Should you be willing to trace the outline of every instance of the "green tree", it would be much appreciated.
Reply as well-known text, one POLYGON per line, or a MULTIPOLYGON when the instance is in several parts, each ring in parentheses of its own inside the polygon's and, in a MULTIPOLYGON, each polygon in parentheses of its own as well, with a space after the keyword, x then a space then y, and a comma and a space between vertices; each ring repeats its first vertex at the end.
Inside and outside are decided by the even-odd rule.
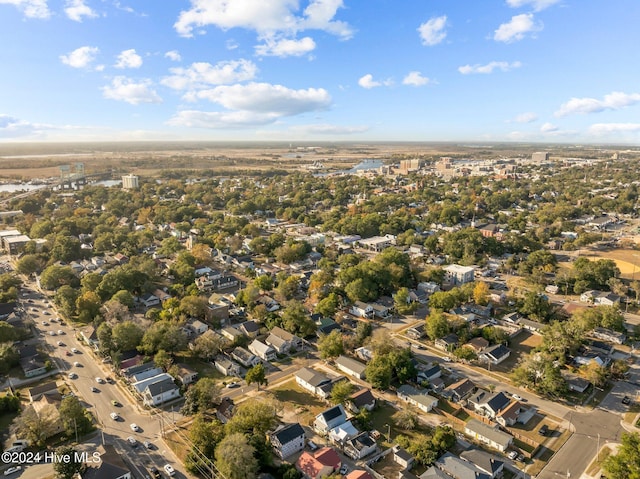
POLYGON ((153 359, 155 364, 166 372, 170 369, 174 361, 172 356, 167 351, 160 349, 155 355, 153 359))
POLYGON ((220 403, 220 393, 221 389, 218 383, 212 378, 204 377, 189 387, 184 396, 185 400, 184 404, 181 410, 182 414, 189 415, 193 415, 210 409, 220 403))
POLYGON ((174 353, 185 349, 187 344, 187 338, 179 325, 168 321, 163 320, 155 323, 145 332, 138 349, 147 354, 153 354, 162 349, 168 352, 174 353))
POLYGON ((72 287, 68 285, 64 285, 59 287, 54 297, 54 301, 59 308, 66 317, 74 317, 76 314, 76 302, 79 294, 77 289, 72 287))
POLYGON ((264 366, 261 362, 255 366, 249 369, 246 374, 245 379, 248 385, 255 383, 258 385, 258 391, 261 385, 267 385, 268 381, 266 377, 266 371, 264 366))
POLYGON ((393 414, 392 419, 395 425, 399 428, 405 430, 413 430, 417 427, 419 423, 419 419, 416 414, 412 411, 408 409, 403 409, 393 414))
POLYGON ((194 340, 193 345, 193 352, 201 359, 209 361, 219 354, 222 350, 230 345, 230 342, 223 336, 216 334, 203 334, 194 340))
POLYGON ((338 309, 340 305, 340 297, 334 292, 330 293, 324 298, 319 301, 315 308, 315 312, 319 313, 325 317, 331 317, 335 314, 338 309))
POLYGON ((134 305, 134 299, 132 294, 128 291, 124 290, 120 290, 113 295, 111 299, 120 303, 130 309, 133 309, 134 305))
POLYGON ((61 457, 68 458, 68 460, 53 461, 53 469, 57 479, 71 479, 84 470, 85 466, 83 462, 79 460, 79 452, 73 446, 61 446, 56 449, 55 453, 57 457, 61 457))
POLYGON ((39 255, 33 254, 25 254, 17 261, 16 266, 16 270, 20 273, 28 276, 34 273, 40 273, 44 269, 46 265, 46 261, 39 255))
POLYGON ((334 358, 343 354, 344 354, 344 344, 342 335, 339 330, 333 330, 327 335, 323 335, 319 338, 317 347, 320 354, 321 358, 326 359, 334 358))
POLYGON ((367 380, 375 389, 386 390, 390 385, 393 373, 393 368, 385 355, 374 355, 373 359, 368 362, 365 369, 365 372, 367 380))
POLYGON ((282 406, 279 402, 269 397, 261 396, 262 397, 249 399, 239 404, 233 417, 226 423, 225 428, 226 434, 240 433, 252 435, 259 435, 263 436, 278 423, 278 415, 281 411, 282 406))
POLYGON ((134 349, 140 345, 144 335, 146 335, 140 326, 132 321, 127 321, 116 324, 112 329, 112 341, 115 349, 122 351, 126 351, 134 349))
POLYGON ((401 287, 393 296, 394 302, 394 306, 396 311, 401 314, 409 314, 415 310, 418 304, 410 302, 409 291, 407 287, 401 287))
POLYGON ((602 465, 604 471, 608 477, 619 479, 636 479, 640 477, 640 434, 635 433, 623 433, 621 440, 621 444, 618 448, 616 454, 612 454, 605 459, 602 465))
POLYGON ((40 283, 41 287, 47 290, 54 290, 64 285, 68 285, 75 288, 79 285, 80 281, 70 266, 62 266, 54 264, 46 268, 42 273, 40 277, 40 283))
POLYGON ((57 421, 59 416, 55 406, 51 404, 47 404, 38 412, 31 406, 26 407, 19 416, 14 419, 13 426, 16 436, 27 439, 31 444, 42 447, 45 443, 46 439, 55 434, 58 430, 58 423, 57 421))
POLYGON ((198 414, 194 419, 189 428, 189 438, 193 446, 185 461, 185 466, 189 472, 196 474, 201 471, 210 469, 210 461, 215 460, 215 449, 224 437, 224 426, 216 418, 212 419, 202 414, 198 414), (202 458, 203 454, 206 459, 202 458))
POLYGON ((215 450, 216 466, 220 473, 227 479, 244 479, 256 476, 258 469, 258 461, 254 456, 255 448, 249 444, 248 437, 241 433, 233 433, 226 436, 218 445, 215 450))
POLYGON ((271 291, 273 288, 273 280, 271 276, 266 274, 264 275, 259 276, 253 280, 256 287, 263 291, 271 291))
POLYGON ((342 404, 351 396, 355 389, 355 386, 349 380, 343 380, 345 381, 340 381, 335 384, 331 391, 331 396, 330 396, 332 404, 342 404))
POLYGON ((282 327, 290 333, 305 337, 314 333, 316 329, 316 325, 311 319, 306 309, 302 303, 294 300, 288 303, 281 313, 282 323, 282 327))
POLYGON ((60 417, 67 436, 73 438, 76 432, 80 436, 92 430, 92 426, 91 419, 89 418, 85 409, 76 396, 71 396, 63 399, 60 405, 59 410, 60 417))
POLYGON ((445 336, 449 333, 450 326, 448 321, 441 310, 436 309, 432 309, 429 315, 426 319, 425 331, 429 339, 433 340, 441 338, 445 336))

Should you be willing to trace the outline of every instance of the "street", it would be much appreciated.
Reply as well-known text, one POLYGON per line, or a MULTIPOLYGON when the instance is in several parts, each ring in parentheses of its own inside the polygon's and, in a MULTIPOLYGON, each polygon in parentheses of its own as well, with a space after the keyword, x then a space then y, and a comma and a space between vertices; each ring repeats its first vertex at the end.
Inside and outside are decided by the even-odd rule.
MULTIPOLYGON (((161 436, 161 427, 166 428, 171 421, 171 413, 165 413, 161 416, 141 409, 138 404, 134 404, 130 395, 116 382, 99 384, 96 379, 110 376, 116 379, 112 371, 95 356, 84 343, 76 339, 76 332, 68 325, 50 321, 56 316, 48 300, 35 289, 35 283, 25 284, 22 300, 30 318, 36 322, 37 338, 45 343, 52 359, 56 364, 65 381, 93 415, 100 426, 100 433, 96 438, 99 442, 90 442, 85 445, 96 447, 100 443, 112 444, 132 466, 134 476, 140 479, 150 476, 148 470, 152 465, 162 471, 165 464, 171 464, 176 471, 175 478, 190 477, 173 453, 166 445, 161 436), (123 418, 118 421, 111 420, 110 412, 116 412, 123 418), (131 436, 136 439, 136 447, 132 447, 126 440, 131 436), (135 433, 130 426, 133 422, 141 428, 135 433), (154 449, 148 449, 143 445, 143 441, 149 441, 154 449), (69 372, 77 373, 77 378, 69 379, 69 372), (116 408, 111 401, 117 401, 122 405, 116 408), (72 352, 73 348, 78 349, 77 353, 72 352), (42 325, 45 320, 49 325, 42 325), (64 334, 57 334, 60 329, 64 334), (73 366, 76 361, 80 366, 73 366)), ((52 467, 45 465, 27 467, 21 474, 12 477, 23 477, 28 479, 42 477, 43 468, 52 467)))

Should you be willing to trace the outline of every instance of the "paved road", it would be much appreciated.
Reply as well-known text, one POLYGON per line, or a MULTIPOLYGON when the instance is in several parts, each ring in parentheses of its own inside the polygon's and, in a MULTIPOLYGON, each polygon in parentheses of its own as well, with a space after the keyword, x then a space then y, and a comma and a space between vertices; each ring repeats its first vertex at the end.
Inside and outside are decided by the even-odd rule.
MULTIPOLYGON (((25 309, 36 324, 39 339, 45 342, 51 356, 74 392, 96 418, 101 427, 100 440, 115 446, 132 465, 134 476, 140 479, 150 475, 147 468, 154 466, 161 470, 165 464, 171 464, 177 472, 175 478, 193 477, 186 473, 182 465, 161 438, 161 428, 166 428, 171 419, 171 413, 165 413, 162 421, 159 415, 152 415, 138 407, 119 384, 98 383, 95 378, 113 376, 107 365, 102 364, 84 344, 77 339, 74 331, 70 326, 51 321, 55 316, 55 312, 42 294, 36 291, 33 283, 22 289, 28 293, 23 299, 25 309), (110 418, 110 412, 116 412, 123 418, 119 421, 115 421, 110 418), (137 447, 133 448, 126 440, 131 436, 137 440, 137 447), (144 441, 150 441, 154 449, 148 450, 142 445, 144 441), (132 431, 130 426, 133 422, 141 428, 139 432, 132 431), (75 372, 78 376, 75 380, 68 377, 69 372, 75 372), (113 399, 123 405, 117 408, 112 405, 113 399), (79 352, 66 355, 75 347, 79 352), (92 392, 91 387, 96 387, 97 392, 92 392), (74 366, 74 362, 79 362, 80 366, 74 366), (43 326, 43 320, 50 324, 43 326), (62 330, 63 334, 59 335, 57 330, 62 330), (62 341, 62 346, 58 346, 58 341, 62 341)), ((21 474, 27 479, 42 477, 36 468, 28 468, 21 474)))

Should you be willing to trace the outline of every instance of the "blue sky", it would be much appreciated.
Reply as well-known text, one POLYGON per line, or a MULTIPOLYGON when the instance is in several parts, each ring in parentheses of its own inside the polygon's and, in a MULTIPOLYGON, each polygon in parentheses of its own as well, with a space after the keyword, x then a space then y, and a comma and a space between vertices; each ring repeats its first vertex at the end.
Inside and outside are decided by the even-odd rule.
POLYGON ((640 64, 638 60, 640 0, 319 0, 0 0, 0 141, 186 140, 385 141, 510 141, 588 143, 640 143, 640 64))

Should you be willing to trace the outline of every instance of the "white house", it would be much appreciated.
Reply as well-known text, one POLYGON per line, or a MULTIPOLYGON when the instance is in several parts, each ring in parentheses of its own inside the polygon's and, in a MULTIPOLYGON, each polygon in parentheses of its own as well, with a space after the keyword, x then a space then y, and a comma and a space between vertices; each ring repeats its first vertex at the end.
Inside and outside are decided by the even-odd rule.
POLYGON ((509 434, 501 431, 496 428, 481 422, 475 419, 472 419, 465 424, 465 434, 489 446, 502 452, 506 451, 513 441, 513 437, 509 434))
POLYGON ((444 267, 443 269, 445 273, 445 281, 455 285, 468 283, 474 281, 474 274, 475 268, 470 266, 463 266, 455 264, 451 264, 444 267))
POLYGON ((438 399, 431 396, 424 390, 420 390, 409 385, 401 385, 397 390, 397 396, 402 400, 417 407, 419 409, 425 412, 429 412, 438 405, 438 399))
POLYGON ((224 356, 217 356, 214 361, 214 365, 217 370, 226 376, 241 377, 241 367, 236 363, 228 358, 224 356))
POLYGON ((149 406, 156 406, 176 398, 180 396, 179 388, 175 384, 173 380, 165 378, 159 381, 148 384, 143 392, 143 404, 149 406))
POLYGON ((277 429, 270 437, 270 442, 276 454, 282 459, 284 459, 304 449, 305 441, 305 432, 299 423, 294 423, 283 426, 277 429))
POLYGON ((261 359, 256 356, 246 349, 242 347, 236 347, 231 353, 232 358, 239 362, 243 367, 249 368, 261 363, 261 359))
POLYGON ((485 349, 481 352, 479 356, 481 360, 491 363, 495 365, 499 364, 505 360, 510 356, 510 350, 505 346, 501 344, 498 344, 485 349))
POLYGON ((271 346, 280 354, 288 354, 292 348, 298 350, 302 348, 303 344, 302 339, 279 327, 274 327, 270 332, 269 336, 266 338, 265 342, 271 346))
POLYGON ((344 373, 354 377, 358 379, 364 379, 365 373, 366 365, 354 359, 342 355, 335 359, 335 366, 344 373))
POLYGON ((330 430, 343 423, 347 420, 345 411, 342 405, 340 404, 324 411, 316 416, 314 422, 313 426, 316 431, 321 434, 327 434, 330 430))
POLYGON ((315 395, 320 395, 321 389, 324 386, 331 384, 332 380, 323 374, 308 368, 301 368, 295 375, 297 384, 315 395))
POLYGON ((249 351, 261 359, 265 361, 271 361, 276 359, 276 350, 270 346, 256 339, 254 339, 248 347, 249 351))
POLYGON ((140 297, 140 301, 144 306, 148 308, 159 305, 160 303, 160 299, 156 296, 152 294, 148 293, 146 294, 145 294, 140 297))
POLYGON ((366 303, 360 301, 356 301, 350 308, 349 312, 355 316, 365 318, 372 318, 374 314, 374 310, 372 306, 366 303))

